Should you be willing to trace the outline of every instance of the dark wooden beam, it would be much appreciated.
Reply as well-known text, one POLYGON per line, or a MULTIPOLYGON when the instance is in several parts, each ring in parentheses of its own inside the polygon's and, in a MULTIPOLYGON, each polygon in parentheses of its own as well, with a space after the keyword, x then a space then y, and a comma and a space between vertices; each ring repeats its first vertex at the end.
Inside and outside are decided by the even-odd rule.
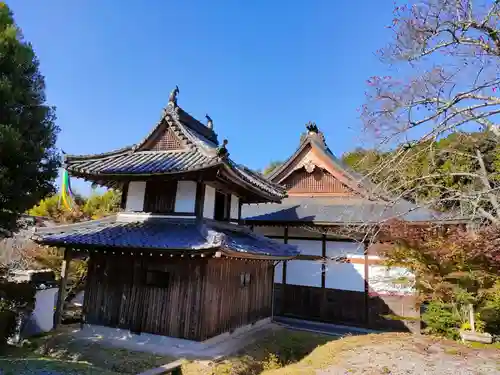
POLYGON ((124 182, 126 183, 123 183, 122 188, 120 207, 123 211, 124 209, 125 211, 128 192, 129 183, 128 182, 124 182))
POLYGON ((66 293, 67 281, 70 264, 72 257, 72 249, 64 249, 64 255, 61 266, 61 273, 59 283, 59 289, 55 309, 53 325, 54 331, 60 324, 62 319, 62 315, 66 293))
MULTIPOLYGON (((286 292, 287 278, 287 261, 283 261, 282 276, 282 292, 281 302, 282 300, 281 312, 282 314, 286 313, 286 300, 287 296, 286 292)), ((285 244, 288 244, 288 229, 287 225, 284 229, 283 239, 285 244)))
MULTIPOLYGON (((326 266, 325 261, 322 262, 321 279, 321 288, 325 289, 326 279, 326 266)), ((324 233, 322 236, 322 256, 324 260, 326 257, 326 236, 324 233)))
MULTIPOLYGON (((295 236, 288 236, 287 238, 290 240, 297 240, 318 241, 323 241, 323 237, 309 237, 303 236, 305 237, 295 236)), ((325 241, 330 242, 349 242, 347 243, 358 242, 354 239, 338 238, 339 239, 330 238, 326 238, 326 235, 325 237, 325 241)), ((266 237, 274 239, 283 239, 283 236, 273 235, 267 235, 266 237)))
POLYGON ((200 220, 203 219, 204 200, 205 196, 205 189, 206 185, 202 182, 200 181, 198 182, 197 183, 196 191, 195 206, 195 214, 196 218, 200 220))

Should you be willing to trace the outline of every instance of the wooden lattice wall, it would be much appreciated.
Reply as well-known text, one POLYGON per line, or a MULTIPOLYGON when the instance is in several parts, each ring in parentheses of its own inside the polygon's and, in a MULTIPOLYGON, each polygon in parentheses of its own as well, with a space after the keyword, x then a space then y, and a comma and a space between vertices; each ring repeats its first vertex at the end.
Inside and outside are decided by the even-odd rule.
POLYGON ((159 135, 152 145, 151 150, 156 151, 178 150, 183 148, 181 143, 179 139, 169 127, 166 131, 159 135))
POLYGON ((327 193, 347 195, 354 195, 354 192, 332 175, 320 168, 316 167, 312 173, 307 172, 304 168, 302 168, 294 172, 283 182, 289 193, 327 193))

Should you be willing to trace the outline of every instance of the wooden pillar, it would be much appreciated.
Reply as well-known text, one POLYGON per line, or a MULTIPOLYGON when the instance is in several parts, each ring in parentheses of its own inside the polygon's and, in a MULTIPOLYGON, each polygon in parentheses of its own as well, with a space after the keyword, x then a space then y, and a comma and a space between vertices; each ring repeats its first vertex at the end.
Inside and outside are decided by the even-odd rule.
POLYGON ((322 234, 322 252, 321 275, 321 291, 320 298, 321 302, 319 314, 321 320, 327 320, 326 306, 327 306, 327 292, 325 288, 326 286, 326 234, 322 234))
POLYGON ((364 242, 364 290, 365 318, 364 316, 365 323, 368 327, 370 324, 370 318, 369 314, 370 310, 369 301, 370 303, 369 292, 369 271, 368 248, 368 243, 364 242))
POLYGON ((326 234, 322 234, 322 262, 321 281, 321 288, 325 289, 326 279, 326 234))
MULTIPOLYGON (((281 314, 285 314, 286 312, 286 302, 287 296, 286 292, 287 276, 287 265, 288 261, 284 261, 283 263, 282 272, 282 284, 281 307, 280 305, 281 310, 281 314)), ((284 229, 284 244, 288 244, 288 227, 287 225, 284 229)))
POLYGON ((64 255, 61 266, 61 274, 59 282, 59 287, 56 305, 55 308, 53 329, 55 330, 61 323, 62 315, 66 293, 67 281, 69 268, 72 256, 71 249, 63 249, 64 255))
POLYGON ((205 193, 205 186, 206 185, 201 182, 197 182, 196 192, 195 203, 195 215, 197 220, 202 220, 203 218, 204 203, 205 193))

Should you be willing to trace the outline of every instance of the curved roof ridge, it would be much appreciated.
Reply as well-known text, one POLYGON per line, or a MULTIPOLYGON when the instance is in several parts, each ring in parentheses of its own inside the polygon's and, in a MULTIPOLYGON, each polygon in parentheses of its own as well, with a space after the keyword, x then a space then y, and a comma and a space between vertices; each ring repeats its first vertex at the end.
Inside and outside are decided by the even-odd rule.
POLYGON ((123 147, 121 148, 106 152, 93 154, 83 154, 79 155, 71 154, 64 154, 64 162, 71 160, 95 159, 97 159, 115 156, 125 154, 125 153, 133 151, 134 147, 134 145, 123 147))

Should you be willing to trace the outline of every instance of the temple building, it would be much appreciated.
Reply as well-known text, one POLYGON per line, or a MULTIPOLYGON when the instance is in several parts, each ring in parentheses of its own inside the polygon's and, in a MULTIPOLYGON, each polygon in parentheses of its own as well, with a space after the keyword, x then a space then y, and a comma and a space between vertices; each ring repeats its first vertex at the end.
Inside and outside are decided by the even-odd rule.
POLYGON ((392 201, 377 191, 377 187, 342 163, 330 150, 323 134, 314 123, 309 123, 297 149, 286 161, 268 176, 269 182, 286 187, 288 197, 279 202, 246 204, 242 207, 242 223, 252 228, 254 232, 299 247, 300 255, 296 258, 279 264, 275 273, 275 315, 340 324, 356 325, 373 328, 389 328, 399 330, 417 330, 419 312, 416 306, 413 288, 414 278, 407 270, 397 267, 389 269, 383 265, 378 252, 382 246, 391 246, 390 240, 375 238, 368 232, 379 224, 395 218, 419 225, 437 221, 452 225, 457 221, 403 200, 392 201))
MULTIPOLYGON (((292 259, 299 254, 295 246, 267 238, 237 224, 241 217, 242 203, 279 203, 286 195, 286 189, 230 159, 226 139, 220 145, 211 118, 204 125, 177 105, 178 87, 172 93, 161 120, 143 140, 133 146, 97 155, 65 156, 64 165, 69 175, 122 191, 122 210, 118 214, 98 220, 47 228, 39 228, 32 237, 39 244, 61 248, 65 253, 60 290, 65 289, 67 267, 73 257, 89 257, 88 274, 83 307, 84 323, 126 329, 138 334, 142 332, 201 341, 269 317, 273 314, 273 283, 275 266, 282 261, 292 259)), ((64 293, 59 293, 56 317, 58 323, 64 293)))

